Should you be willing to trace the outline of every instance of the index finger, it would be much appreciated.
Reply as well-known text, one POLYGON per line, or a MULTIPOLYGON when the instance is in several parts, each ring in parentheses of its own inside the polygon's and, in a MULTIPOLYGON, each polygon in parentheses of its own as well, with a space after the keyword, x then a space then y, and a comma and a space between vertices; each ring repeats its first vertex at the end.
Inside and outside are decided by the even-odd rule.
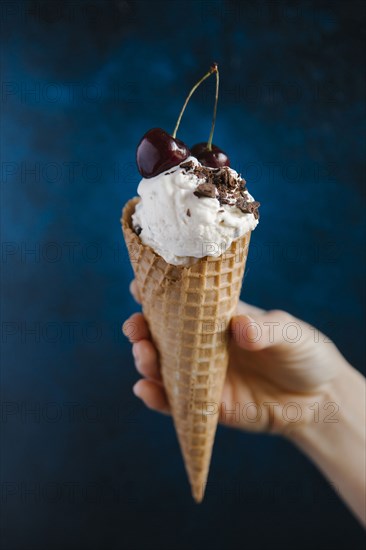
POLYGON ((136 313, 131 316, 123 323, 122 327, 122 331, 124 335, 128 338, 131 343, 135 343, 141 340, 151 338, 149 329, 146 321, 142 313, 136 313))

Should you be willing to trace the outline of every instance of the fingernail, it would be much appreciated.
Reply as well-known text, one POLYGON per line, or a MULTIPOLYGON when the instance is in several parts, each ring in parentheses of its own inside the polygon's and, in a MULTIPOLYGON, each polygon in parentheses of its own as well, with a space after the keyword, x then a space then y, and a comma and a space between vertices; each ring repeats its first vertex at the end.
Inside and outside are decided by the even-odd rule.
POLYGON ((129 328, 129 319, 127 319, 122 325, 122 331, 125 336, 128 336, 129 328))
POLYGON ((132 388, 132 390, 135 395, 135 396, 140 397, 138 389, 138 381, 137 384, 136 382, 132 388))

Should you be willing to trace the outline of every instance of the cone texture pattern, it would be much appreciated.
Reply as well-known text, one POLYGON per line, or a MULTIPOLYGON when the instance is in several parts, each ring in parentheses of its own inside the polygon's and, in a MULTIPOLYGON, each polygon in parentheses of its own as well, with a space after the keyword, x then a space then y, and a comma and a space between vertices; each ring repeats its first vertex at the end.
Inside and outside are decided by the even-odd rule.
POLYGON ((228 362, 228 327, 238 303, 250 238, 250 232, 237 240, 220 256, 203 258, 190 267, 176 266, 169 264, 149 247, 143 244, 132 228, 131 217, 139 199, 134 198, 125 205, 122 215, 122 229, 141 297, 143 312, 148 322, 152 337, 159 354, 162 375, 193 496, 198 503, 202 500, 207 479, 222 393, 228 362))

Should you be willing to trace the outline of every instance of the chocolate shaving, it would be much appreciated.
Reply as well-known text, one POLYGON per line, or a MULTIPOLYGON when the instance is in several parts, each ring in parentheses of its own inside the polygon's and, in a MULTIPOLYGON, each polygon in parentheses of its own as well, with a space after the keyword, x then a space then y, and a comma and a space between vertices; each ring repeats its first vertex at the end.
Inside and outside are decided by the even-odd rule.
MULTIPOLYGON (((212 169, 202 166, 194 166, 193 173, 198 177, 204 179, 210 184, 216 187, 218 194, 218 198, 220 205, 225 204, 235 203, 235 201, 240 195, 239 183, 237 178, 233 175, 228 167, 224 167, 212 169)), ((211 196, 216 197, 216 194, 211 196)))
POLYGON ((193 168, 194 167, 194 163, 192 161, 188 161, 186 162, 185 162, 181 164, 180 163, 180 167, 186 170, 189 170, 193 168))
POLYGON ((246 180, 242 178, 239 182, 240 184, 240 190, 242 191, 246 191, 246 180))
POLYGON ((253 201, 249 202, 242 198, 241 198, 237 200, 236 205, 243 213, 250 213, 254 215, 255 219, 259 219, 259 214, 258 209, 260 205, 261 204, 257 201, 253 201))
MULTIPOLYGON (((223 171, 221 178, 221 181, 217 183, 224 185, 228 187, 232 187, 233 186, 231 180, 230 175, 228 171, 223 171)), ((234 187, 236 185, 236 181, 235 180, 235 184, 234 187)))
POLYGON ((195 195, 199 198, 204 197, 215 198, 216 194, 216 190, 215 186, 211 183, 201 183, 203 184, 199 184, 194 192, 194 196, 195 195))
POLYGON ((186 215, 189 217, 191 217, 191 213, 190 209, 187 209, 186 215))
POLYGON ((259 203, 255 201, 249 202, 247 198, 246 181, 240 176, 233 175, 229 167, 211 168, 204 166, 197 166, 191 161, 180 164, 180 167, 185 169, 186 171, 190 171, 200 179, 205 180, 205 182, 198 185, 194 193, 198 198, 202 197, 217 198, 221 206, 227 204, 232 206, 236 205, 243 213, 253 213, 256 219, 260 217, 258 211, 259 203))

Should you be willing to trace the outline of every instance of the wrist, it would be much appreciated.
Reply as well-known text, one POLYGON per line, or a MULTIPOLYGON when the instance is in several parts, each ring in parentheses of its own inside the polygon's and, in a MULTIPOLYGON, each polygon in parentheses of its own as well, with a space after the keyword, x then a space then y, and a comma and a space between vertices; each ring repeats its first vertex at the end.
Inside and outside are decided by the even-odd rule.
POLYGON ((336 429, 338 425, 343 425, 347 417, 346 412, 352 404, 353 394, 352 388, 359 386, 360 377, 364 383, 363 376, 344 360, 337 368, 337 374, 333 379, 322 386, 307 403, 305 419, 298 425, 289 425, 284 435, 291 441, 302 447, 314 445, 319 438, 326 438, 336 429))
POLYGON ((327 418, 322 421, 309 423, 301 429, 292 432, 290 438, 318 467, 328 479, 338 493, 362 522, 366 524, 366 517, 364 496, 366 488, 365 469, 366 458, 365 453, 365 378, 351 366, 347 365, 329 387, 324 396, 327 401, 335 404, 338 412, 331 418, 332 422, 327 418))

